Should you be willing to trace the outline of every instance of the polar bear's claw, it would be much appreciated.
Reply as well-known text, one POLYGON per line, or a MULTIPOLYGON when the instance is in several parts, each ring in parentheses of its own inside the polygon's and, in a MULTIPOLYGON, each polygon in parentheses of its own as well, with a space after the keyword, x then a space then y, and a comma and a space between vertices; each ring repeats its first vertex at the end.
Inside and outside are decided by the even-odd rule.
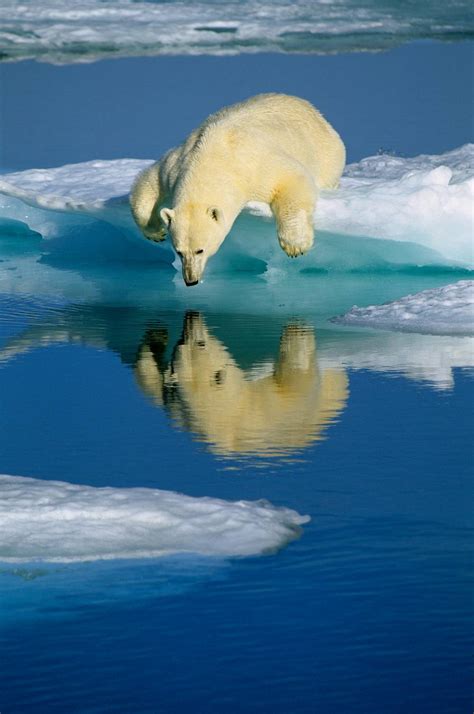
POLYGON ((166 234, 154 233, 153 234, 149 233, 144 234, 147 239, 152 242, 159 243, 163 242, 166 238, 166 234))
POLYGON ((295 258, 308 252, 312 246, 314 240, 290 240, 280 235, 278 237, 280 245, 283 251, 291 258, 295 258))

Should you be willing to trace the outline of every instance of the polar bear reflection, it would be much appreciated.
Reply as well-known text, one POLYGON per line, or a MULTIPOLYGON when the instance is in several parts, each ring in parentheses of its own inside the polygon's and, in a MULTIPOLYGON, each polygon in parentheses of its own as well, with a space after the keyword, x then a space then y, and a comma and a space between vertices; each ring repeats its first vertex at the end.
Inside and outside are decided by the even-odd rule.
POLYGON ((274 364, 265 364, 262 369, 246 371, 240 368, 222 343, 210 333, 203 318, 198 313, 188 313, 185 318, 182 337, 175 347, 171 362, 167 366, 164 360, 166 333, 160 330, 148 330, 138 354, 134 369, 137 381, 143 391, 169 412, 175 423, 193 432, 216 453, 223 455, 247 454, 260 455, 277 455, 299 450, 321 437, 322 432, 344 408, 348 393, 348 381, 344 371, 332 369, 321 371, 317 367, 315 335, 311 328, 297 324, 290 324, 284 329, 280 342, 279 354, 274 364))
MULTIPOLYGON (((167 314, 165 322, 146 312, 117 308, 90 306, 68 306, 43 316, 0 348, 0 368, 19 356, 36 349, 63 343, 78 344, 116 353, 124 363, 133 369, 142 391, 168 412, 176 425, 186 428, 208 444, 210 449, 222 455, 282 455, 300 450, 322 437, 323 431, 344 408, 347 397, 347 380, 345 372, 338 360, 331 360, 331 368, 318 369, 314 330, 298 323, 288 325, 283 331, 277 358, 248 370, 241 369, 220 340, 210 333, 203 318, 197 313, 186 313, 183 327, 167 314), (181 336, 169 358, 170 337, 173 333, 181 336)), ((267 334, 260 336, 259 344, 266 343, 267 334)), ((242 339, 241 331, 237 331, 236 336, 242 339)))

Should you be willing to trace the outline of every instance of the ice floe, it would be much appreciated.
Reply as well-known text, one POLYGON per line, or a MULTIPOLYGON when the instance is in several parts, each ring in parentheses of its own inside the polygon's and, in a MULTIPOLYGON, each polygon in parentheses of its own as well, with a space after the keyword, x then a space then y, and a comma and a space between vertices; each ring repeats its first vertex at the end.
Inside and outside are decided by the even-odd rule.
POLYGON ((274 551, 300 535, 301 527, 310 518, 288 508, 276 507, 265 501, 242 501, 232 502, 210 497, 195 498, 173 492, 146 488, 101 488, 15 476, 3 475, 0 479, 0 562, 26 562, 37 561, 66 562, 154 557, 180 553, 189 553, 222 557, 258 555, 274 551))
POLYGON ((373 305, 366 307, 354 307, 344 315, 333 318, 333 322, 345 325, 365 326, 374 328, 403 331, 447 335, 459 335, 474 334, 474 280, 462 280, 440 288, 426 290, 382 305, 373 305))
POLYGON ((62 0, 24 0, 20 3, 7 0, 0 5, 0 51, 3 58, 9 60, 35 58, 53 62, 85 62, 108 56, 175 54, 233 54, 241 52, 275 51, 332 53, 341 51, 385 49, 418 38, 454 39, 463 38, 473 32, 472 14, 467 0, 453 0, 446 4, 431 0, 411 6, 409 13, 396 2, 354 4, 348 0, 337 2, 297 0, 290 3, 285 0, 242 0, 238 2, 214 2, 210 0, 168 0, 164 2, 148 2, 144 0, 77 0, 73 3, 62 0))
MULTIPOLYGON (((339 190, 322 192, 315 217, 317 233, 316 247, 299 261, 288 261, 277 244, 273 225, 247 214, 239 220, 219 253, 210 263, 211 270, 223 271, 249 260, 266 265, 268 275, 313 270, 355 270, 433 266, 473 267, 474 145, 466 145, 456 150, 437 156, 423 156, 407 159, 383 155, 372 157, 347 167, 339 190)), ((90 235, 88 250, 98 251, 101 246, 110 259, 153 260, 171 264, 175 258, 168 242, 161 246, 151 245, 141 237, 130 215, 127 196, 134 176, 151 161, 124 159, 113 161, 95 161, 49 169, 37 169, 3 175, 0 180, 0 220, 16 221, 41 234, 45 239, 70 237, 69 251, 73 252, 90 235)), ((269 207, 253 203, 247 209, 259 217, 269 217, 269 207)))
POLYGON ((327 195, 327 199, 320 207, 319 223, 324 229, 337 233, 377 238, 381 237, 395 241, 410 241, 437 251, 448 259, 463 261, 472 265, 473 259, 474 213, 474 144, 470 144, 440 155, 422 155, 408 159, 383 155, 366 158, 357 164, 348 166, 341 183, 341 190, 327 195))

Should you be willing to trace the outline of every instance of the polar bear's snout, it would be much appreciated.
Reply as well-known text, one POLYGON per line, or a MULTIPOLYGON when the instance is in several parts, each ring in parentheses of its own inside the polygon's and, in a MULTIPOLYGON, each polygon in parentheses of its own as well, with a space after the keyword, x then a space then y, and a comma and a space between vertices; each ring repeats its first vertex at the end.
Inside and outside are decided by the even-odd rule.
POLYGON ((187 286, 193 286, 199 283, 202 277, 207 260, 207 257, 203 254, 190 254, 177 251, 182 263, 182 273, 184 281, 187 286))
POLYGON ((201 281, 209 258, 213 256, 226 236, 228 229, 220 211, 216 206, 210 208, 206 205, 193 203, 179 203, 172 209, 162 209, 160 215, 167 220, 167 227, 172 244, 181 261, 183 280, 187 286, 192 286, 201 281), (214 211, 218 217, 213 218, 214 211))
POLYGON ((193 265, 193 261, 188 261, 184 258, 182 258, 182 269, 183 277, 184 281, 187 286, 193 286, 199 283, 202 275, 202 270, 198 270, 198 266, 193 265))

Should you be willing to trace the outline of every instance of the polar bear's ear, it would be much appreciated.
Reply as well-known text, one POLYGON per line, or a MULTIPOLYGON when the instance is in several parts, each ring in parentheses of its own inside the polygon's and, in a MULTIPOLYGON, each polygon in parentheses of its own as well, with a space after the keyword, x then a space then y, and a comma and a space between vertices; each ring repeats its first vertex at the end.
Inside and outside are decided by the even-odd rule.
POLYGON ((174 211, 171 209, 167 208, 163 208, 160 212, 160 216, 163 222, 166 226, 168 228, 174 215, 174 211))
POLYGON ((223 221, 223 214, 221 209, 215 206, 210 206, 207 210, 208 215, 215 221, 219 223, 223 221))

